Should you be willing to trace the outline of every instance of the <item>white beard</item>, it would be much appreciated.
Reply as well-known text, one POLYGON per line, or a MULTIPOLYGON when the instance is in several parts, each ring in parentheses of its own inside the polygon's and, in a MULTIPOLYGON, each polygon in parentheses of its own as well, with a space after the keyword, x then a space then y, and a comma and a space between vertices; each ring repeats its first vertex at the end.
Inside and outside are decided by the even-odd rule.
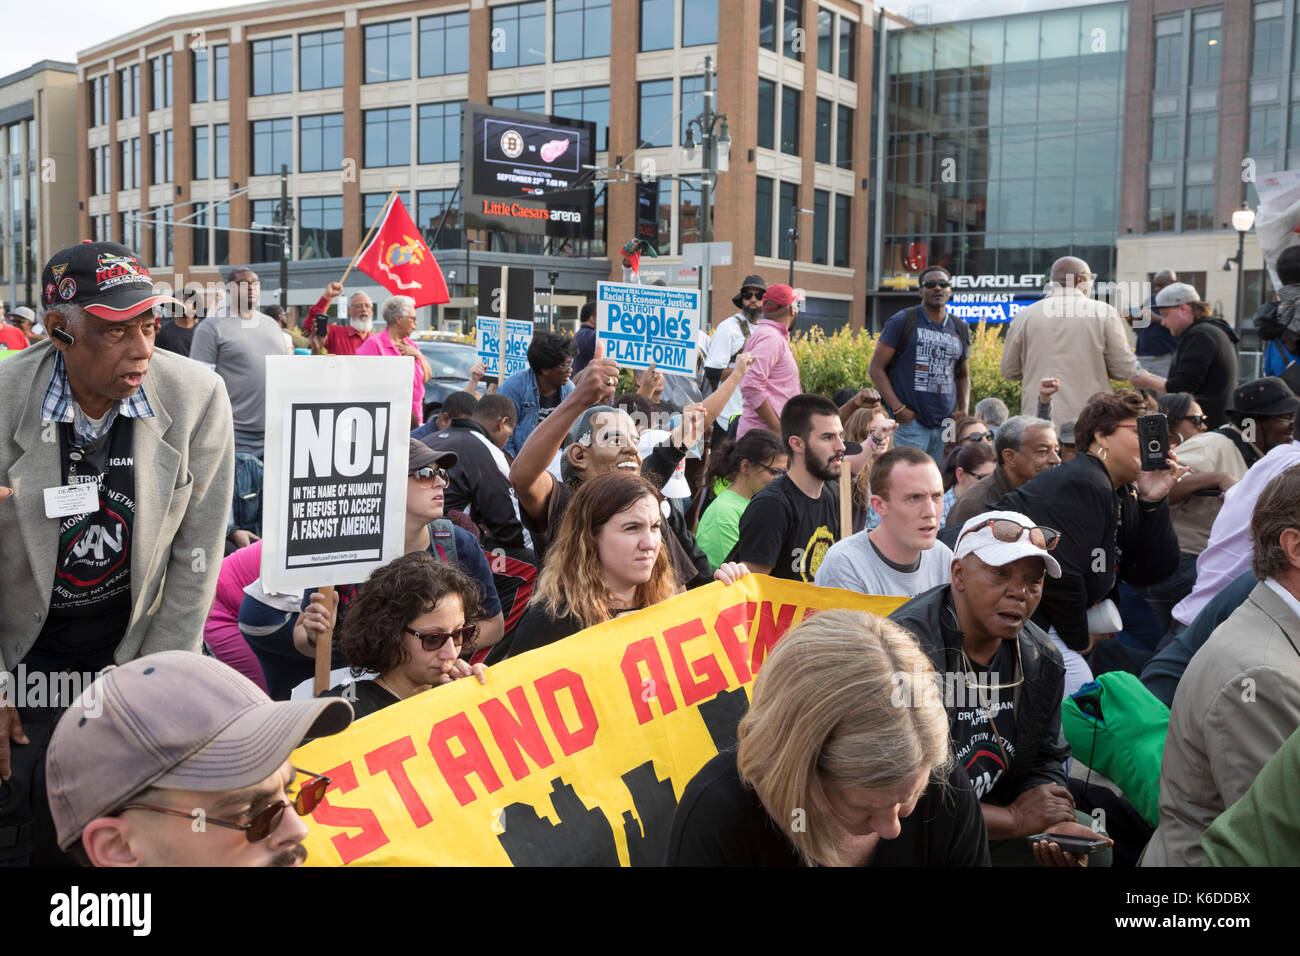
POLYGON ((356 331, 360 333, 368 333, 372 331, 373 323, 373 319, 363 318, 350 318, 350 326, 356 331))

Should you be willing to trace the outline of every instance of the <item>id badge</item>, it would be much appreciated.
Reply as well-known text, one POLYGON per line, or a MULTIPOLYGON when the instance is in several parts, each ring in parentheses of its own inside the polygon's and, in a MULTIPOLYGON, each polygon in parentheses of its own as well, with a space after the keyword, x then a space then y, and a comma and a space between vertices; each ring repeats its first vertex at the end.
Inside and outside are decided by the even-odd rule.
POLYGON ((97 482, 85 482, 47 488, 44 491, 46 518, 59 518, 96 512, 100 506, 97 482))

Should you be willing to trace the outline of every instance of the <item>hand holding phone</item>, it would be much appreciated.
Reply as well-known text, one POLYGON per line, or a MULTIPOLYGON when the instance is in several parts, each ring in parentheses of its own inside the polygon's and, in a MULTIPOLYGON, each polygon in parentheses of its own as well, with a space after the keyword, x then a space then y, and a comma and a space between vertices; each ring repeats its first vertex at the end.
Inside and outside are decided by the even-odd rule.
POLYGON ((328 321, 326 315, 322 314, 315 317, 313 336, 317 338, 326 338, 328 321))
POLYGON ((1163 413, 1138 416, 1137 423, 1140 447, 1141 467, 1142 471, 1153 471, 1168 470, 1169 447, 1168 419, 1163 413))

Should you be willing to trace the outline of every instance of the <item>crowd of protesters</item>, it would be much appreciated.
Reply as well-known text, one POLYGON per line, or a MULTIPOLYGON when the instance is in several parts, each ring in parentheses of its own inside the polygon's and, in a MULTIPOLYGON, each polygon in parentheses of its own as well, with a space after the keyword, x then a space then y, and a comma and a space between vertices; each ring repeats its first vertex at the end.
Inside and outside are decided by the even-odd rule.
MULTIPOLYGON (((1272 809, 1295 771, 1300 703, 1300 401, 1283 375, 1237 384, 1235 334, 1172 272, 1161 273, 1136 331, 1089 291, 1094 277, 1082 259, 1057 260, 1044 300, 1018 314, 1006 334, 1001 373, 1024 384, 1019 415, 972 386, 969 329, 948 308, 952 277, 937 265, 919 275, 920 301, 886 322, 865 381, 832 397, 804 391, 789 340, 803 302, 795 289, 749 274, 701 355, 701 401, 671 404, 662 372, 638 370, 635 391, 616 396, 620 366, 602 354, 589 302, 576 337, 537 330, 522 370, 480 396, 481 365, 426 423, 422 392, 432 370, 413 342, 414 300, 352 294, 340 324, 325 315, 344 287, 331 283, 300 327, 261 303, 257 274, 236 269, 228 300, 158 326, 154 310, 168 304, 129 248, 90 241, 54 255, 43 272, 43 325, 12 326, 15 354, 0 365, 0 670, 101 677, 68 699, 0 702, 0 865, 301 864, 308 816, 330 781, 288 761, 298 744, 461 678, 490 683, 495 665, 716 581, 731 586, 752 573, 907 601, 888 618, 835 609, 805 620, 781 640, 757 677, 736 745, 707 763, 681 793, 665 863, 680 865, 1166 865, 1300 859, 1300 846, 1272 809), (389 356, 409 361, 412 399, 402 555, 352 585, 284 594, 264 588, 256 526, 230 533, 248 499, 259 497, 266 428, 265 357, 296 352, 389 356), (1101 682, 1111 694, 1168 708, 1163 760, 1111 781, 1066 742, 1062 714, 1101 682), (330 689, 313 696, 316 645, 333 634, 330 689), (1150 422, 1167 428, 1167 458, 1143 463, 1150 422), (1141 814, 1137 787, 1158 791, 1159 814, 1141 814), (213 831, 188 827, 192 807, 203 807, 213 831), (960 695, 925 693, 936 682, 960 695)), ((1280 356, 1300 342, 1300 248, 1277 263, 1286 285, 1275 320, 1280 356)), ((1127 746, 1119 722, 1106 728, 1111 748, 1127 746)))

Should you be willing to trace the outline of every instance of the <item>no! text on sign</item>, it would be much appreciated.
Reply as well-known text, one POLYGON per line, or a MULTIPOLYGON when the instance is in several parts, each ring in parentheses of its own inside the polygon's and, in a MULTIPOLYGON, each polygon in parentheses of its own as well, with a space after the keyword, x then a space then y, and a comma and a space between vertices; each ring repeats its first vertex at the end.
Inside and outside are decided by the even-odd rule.
POLYGON ((597 339, 604 344, 604 354, 625 368, 646 368, 653 364, 664 374, 694 375, 696 368, 697 335, 700 319, 700 295, 699 291, 620 283, 600 282, 598 286, 597 313, 597 339))

